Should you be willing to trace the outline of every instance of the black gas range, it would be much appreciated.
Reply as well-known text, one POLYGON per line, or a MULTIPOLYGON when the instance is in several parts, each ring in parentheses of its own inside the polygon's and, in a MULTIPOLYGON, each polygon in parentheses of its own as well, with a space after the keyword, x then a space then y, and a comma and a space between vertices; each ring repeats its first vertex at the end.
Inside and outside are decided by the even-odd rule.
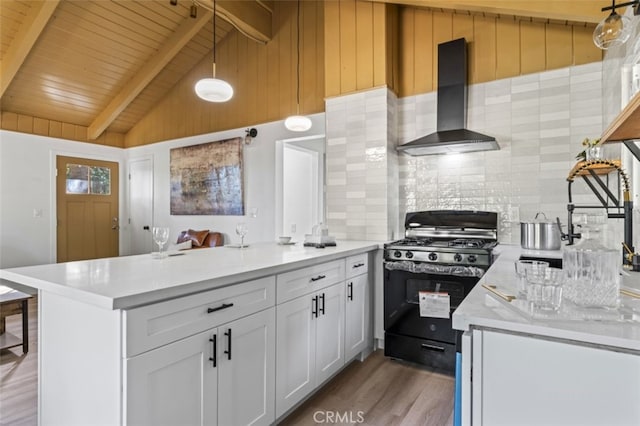
POLYGON ((451 210, 437 210, 407 213, 405 220, 405 238, 384 245, 384 300, 385 356, 415 362, 450 372, 454 371, 457 334, 451 325, 451 315, 493 262, 493 249, 497 245, 498 216, 495 212, 451 210), (447 317, 432 317, 420 308, 421 300, 430 295, 436 295, 450 304, 447 317))

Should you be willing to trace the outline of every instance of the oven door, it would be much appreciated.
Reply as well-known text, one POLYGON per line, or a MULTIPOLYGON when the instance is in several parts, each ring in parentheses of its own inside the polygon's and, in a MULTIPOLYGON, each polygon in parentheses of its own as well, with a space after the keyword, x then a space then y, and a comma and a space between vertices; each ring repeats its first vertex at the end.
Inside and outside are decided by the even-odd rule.
POLYGON ((449 294, 451 307, 450 314, 454 311, 479 280, 478 276, 468 276, 452 275, 456 272, 455 268, 449 271, 453 274, 408 271, 400 268, 390 269, 385 267, 384 286, 384 327, 386 332, 420 338, 441 341, 455 344, 455 334, 451 326, 451 319, 424 317, 420 317, 419 298, 419 292, 424 291, 445 293, 449 294))

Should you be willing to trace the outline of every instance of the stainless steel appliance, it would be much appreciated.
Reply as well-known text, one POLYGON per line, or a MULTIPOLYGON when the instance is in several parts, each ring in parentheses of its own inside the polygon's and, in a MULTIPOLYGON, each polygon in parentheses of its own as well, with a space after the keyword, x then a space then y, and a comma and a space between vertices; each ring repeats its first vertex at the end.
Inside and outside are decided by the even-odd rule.
POLYGON ((436 210, 407 213, 405 219, 405 238, 384 245, 384 304, 385 356, 405 360, 452 372, 455 368, 457 333, 452 329, 451 315, 493 262, 492 250, 497 244, 497 213, 480 211, 436 210), (449 318, 436 318, 420 315, 419 297, 421 292, 447 294, 450 301, 449 318))

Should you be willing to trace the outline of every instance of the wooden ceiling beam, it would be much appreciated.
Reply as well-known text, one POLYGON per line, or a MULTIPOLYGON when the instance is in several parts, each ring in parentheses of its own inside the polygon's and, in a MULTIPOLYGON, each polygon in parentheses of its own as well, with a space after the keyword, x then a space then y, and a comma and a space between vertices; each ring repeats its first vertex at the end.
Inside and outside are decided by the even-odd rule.
POLYGON ((134 76, 111 101, 108 105, 93 121, 88 128, 87 139, 96 140, 102 133, 162 70, 174 57, 209 21, 213 15, 210 11, 205 13, 199 13, 197 19, 187 18, 159 50, 134 76))
POLYGON ((58 5, 59 0, 50 0, 39 2, 31 2, 29 10, 14 39, 0 63, 0 98, 2 97, 40 35, 58 5))
MULTIPOLYGON (((272 39, 272 12, 273 2, 267 1, 260 2, 256 1, 216 0, 216 11, 217 15, 224 19, 237 29, 242 34, 254 40, 265 44, 272 39)), ((213 10, 213 0, 196 0, 196 3, 201 5, 209 10, 213 10)))
POLYGON ((433 8, 447 10, 460 10, 497 15, 507 15, 540 19, 548 19, 556 21, 565 21, 572 24, 596 24, 609 14, 602 12, 601 8, 610 4, 610 0, 565 0, 561 1, 553 0, 445 0, 369 0, 374 2, 389 3, 412 6, 433 8))

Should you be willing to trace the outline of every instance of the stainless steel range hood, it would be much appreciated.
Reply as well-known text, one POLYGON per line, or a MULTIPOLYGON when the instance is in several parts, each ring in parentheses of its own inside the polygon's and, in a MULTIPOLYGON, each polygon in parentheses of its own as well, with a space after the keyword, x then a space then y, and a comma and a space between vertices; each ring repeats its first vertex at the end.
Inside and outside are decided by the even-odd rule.
POLYGON ((438 77, 437 100, 437 131, 397 147, 397 150, 414 156, 425 155, 457 153, 500 149, 495 138, 466 129, 467 89, 467 65, 466 42, 464 38, 438 44, 438 77))

